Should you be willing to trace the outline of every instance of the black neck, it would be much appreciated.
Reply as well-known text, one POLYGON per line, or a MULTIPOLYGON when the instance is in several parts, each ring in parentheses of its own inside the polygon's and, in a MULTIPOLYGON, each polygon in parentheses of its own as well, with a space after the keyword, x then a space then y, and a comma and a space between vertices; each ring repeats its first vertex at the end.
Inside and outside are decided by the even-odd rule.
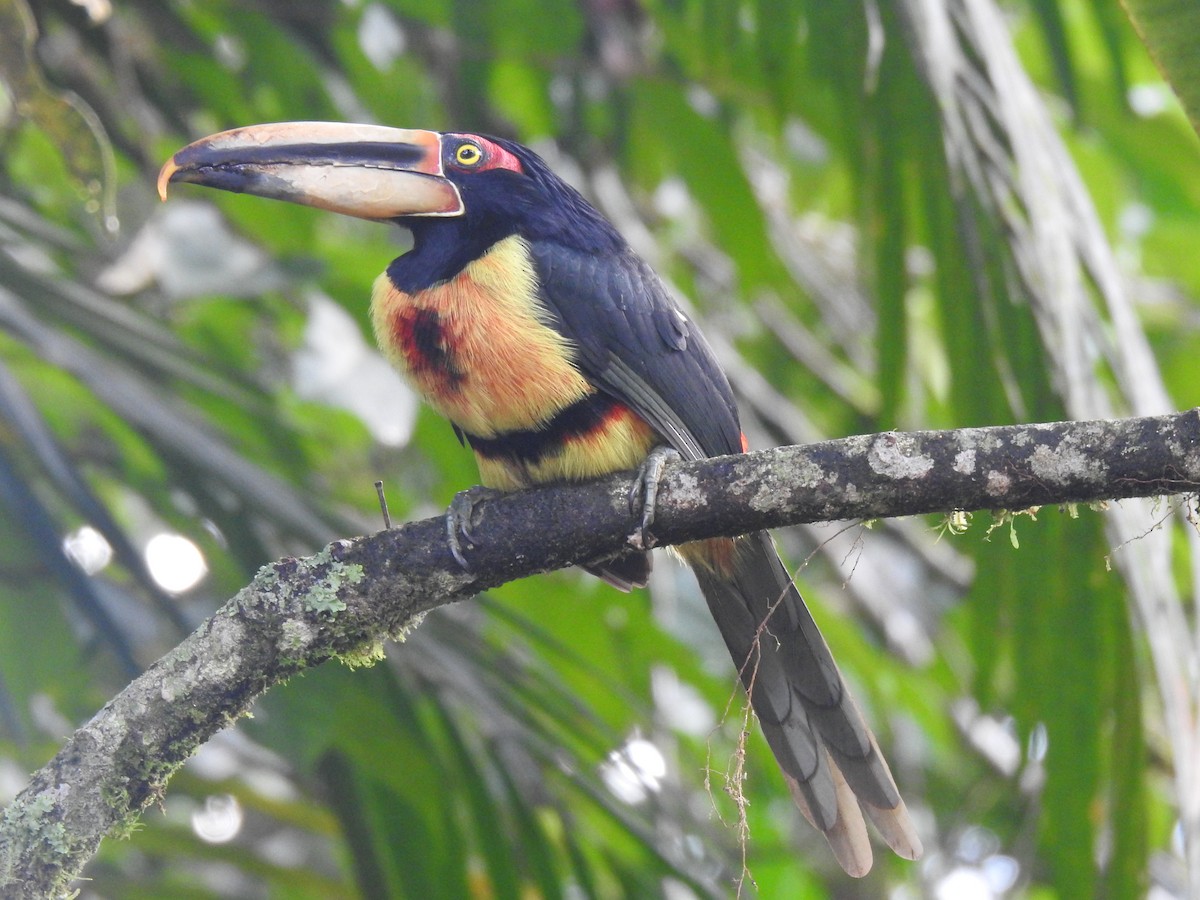
POLYGON ((455 277, 471 262, 483 256, 494 244, 513 233, 511 228, 487 227, 487 223, 469 222, 466 217, 442 218, 414 218, 404 222, 412 231, 414 242, 413 249, 392 262, 388 268, 388 274, 397 288, 406 293, 415 293, 455 277))

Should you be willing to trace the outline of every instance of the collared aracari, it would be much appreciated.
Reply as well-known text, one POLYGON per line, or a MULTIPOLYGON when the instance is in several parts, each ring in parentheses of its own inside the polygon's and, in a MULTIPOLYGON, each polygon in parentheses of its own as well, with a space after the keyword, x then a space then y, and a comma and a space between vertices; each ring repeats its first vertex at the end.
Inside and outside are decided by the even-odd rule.
MULTIPOLYGON (((498 137, 331 123, 300 122, 242 127, 205 138, 179 151, 162 169, 158 188, 164 199, 169 182, 187 182, 283 200, 408 227, 415 243, 376 280, 370 310, 382 351, 475 452, 483 486, 506 491, 549 482, 585 479, 640 466, 656 447, 665 446, 692 460, 745 450, 731 388, 706 340, 652 271, 605 218, 529 149, 498 137)), ((707 540, 678 548, 693 569, 795 800, 806 818, 825 834, 841 866, 853 876, 864 875, 873 862, 863 812, 897 855, 918 858, 922 845, 879 748, 766 531, 739 538, 707 540)), ((650 568, 646 552, 630 551, 590 568, 621 587, 644 586, 650 568)))

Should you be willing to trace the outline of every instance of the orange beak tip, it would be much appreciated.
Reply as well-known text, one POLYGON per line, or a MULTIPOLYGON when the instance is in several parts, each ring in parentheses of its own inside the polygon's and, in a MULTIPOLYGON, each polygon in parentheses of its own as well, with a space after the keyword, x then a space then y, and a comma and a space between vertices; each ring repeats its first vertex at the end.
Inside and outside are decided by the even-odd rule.
POLYGON ((166 202, 168 186, 171 180, 172 175, 178 170, 173 158, 166 162, 160 171, 157 181, 157 191, 161 201, 166 202))

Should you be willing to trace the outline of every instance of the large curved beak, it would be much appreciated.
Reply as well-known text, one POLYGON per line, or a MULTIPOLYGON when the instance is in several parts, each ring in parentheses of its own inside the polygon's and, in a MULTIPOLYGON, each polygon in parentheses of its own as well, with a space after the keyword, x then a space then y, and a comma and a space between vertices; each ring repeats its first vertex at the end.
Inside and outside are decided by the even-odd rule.
POLYGON ((249 126, 215 134, 182 148, 163 166, 158 179, 159 196, 165 200, 169 183, 188 182, 228 191, 284 200, 366 219, 385 220, 406 216, 456 216, 465 210, 457 187, 444 177, 441 160, 441 135, 432 131, 398 129, 379 126, 318 122, 297 122, 249 126))

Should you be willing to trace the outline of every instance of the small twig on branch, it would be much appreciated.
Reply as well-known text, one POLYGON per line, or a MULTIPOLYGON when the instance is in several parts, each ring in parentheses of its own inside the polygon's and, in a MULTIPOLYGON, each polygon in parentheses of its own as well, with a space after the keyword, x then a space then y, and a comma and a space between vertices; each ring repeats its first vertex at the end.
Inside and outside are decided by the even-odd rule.
MULTIPOLYGON (((517 578, 618 552, 631 527, 628 500, 630 473, 591 483, 538 489, 479 504, 468 573, 451 557, 441 516, 329 546, 312 557, 275 561, 176 648, 139 677, 74 734, 0 817, 0 895, 8 899, 51 897, 65 892, 104 837, 129 833, 139 813, 161 796, 170 777, 203 742, 247 712, 255 697, 292 675, 336 656, 351 662, 376 658, 385 639, 402 635, 427 611, 517 578)), ((804 522, 899 516, 953 510, 1004 509, 1194 492, 1200 489, 1200 416, 1195 410, 1176 415, 1128 420, 871 435, 671 466, 664 472, 653 530, 659 543, 674 543, 804 522)))

